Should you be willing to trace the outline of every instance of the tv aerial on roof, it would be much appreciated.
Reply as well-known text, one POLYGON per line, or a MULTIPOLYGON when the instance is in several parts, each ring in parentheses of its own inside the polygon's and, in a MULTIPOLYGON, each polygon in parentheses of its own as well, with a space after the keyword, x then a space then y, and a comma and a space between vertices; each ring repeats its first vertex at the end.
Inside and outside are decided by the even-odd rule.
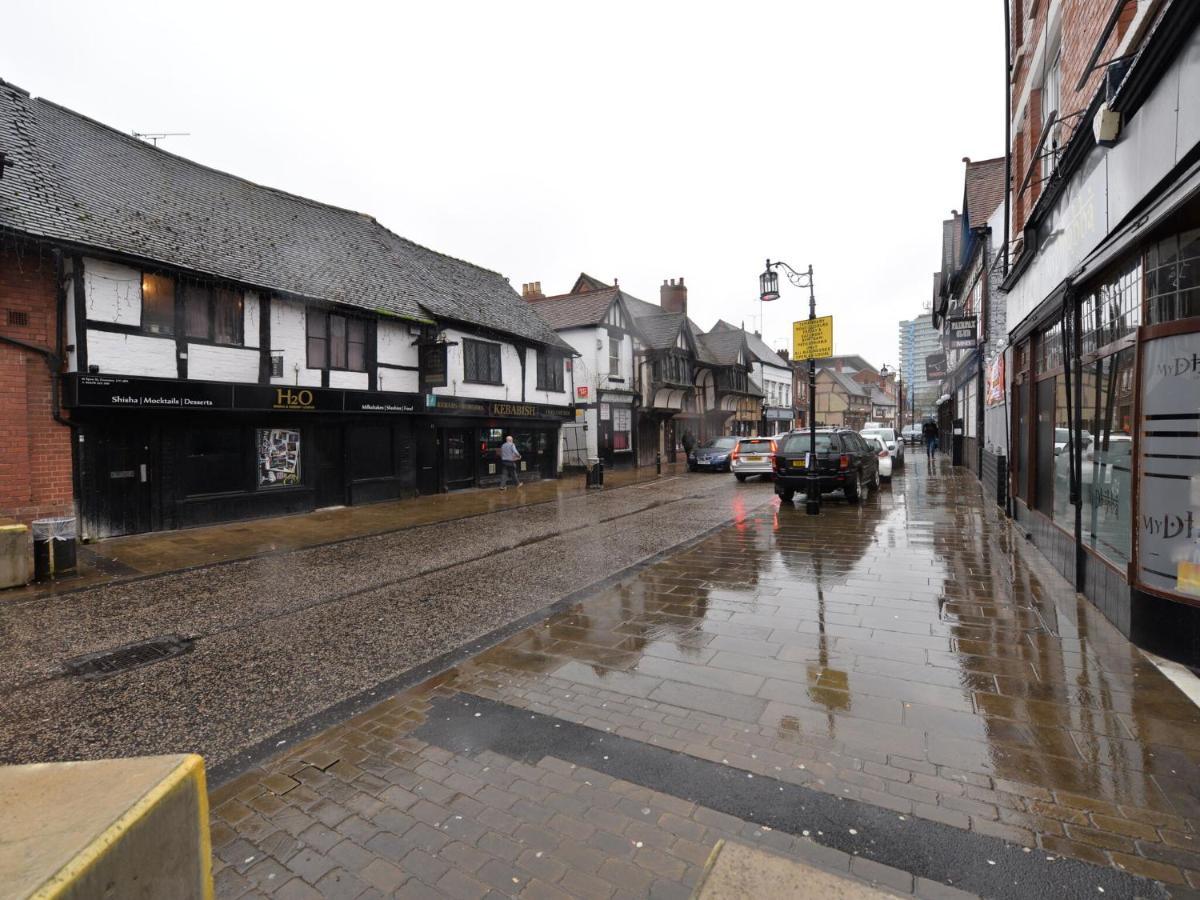
POLYGON ((169 137, 182 136, 190 136, 190 133, 168 132, 142 133, 144 132, 131 131, 131 134, 136 138, 150 142, 157 147, 158 141, 169 137))

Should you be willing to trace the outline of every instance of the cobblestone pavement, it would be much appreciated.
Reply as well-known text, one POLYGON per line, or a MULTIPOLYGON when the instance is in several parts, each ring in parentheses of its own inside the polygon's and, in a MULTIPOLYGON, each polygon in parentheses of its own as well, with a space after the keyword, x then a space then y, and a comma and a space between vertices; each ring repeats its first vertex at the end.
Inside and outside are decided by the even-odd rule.
POLYGON ((743 492, 723 498, 734 523, 600 590, 437 675, 249 768, 213 792, 213 843, 219 896, 503 896, 541 897, 688 896, 716 839, 737 838, 905 893, 928 897, 964 896, 957 888, 994 896, 1184 895, 1200 887, 1200 711, 984 504, 971 476, 913 461, 891 487, 857 507, 834 501, 815 519, 798 508, 744 504, 743 492), (801 798, 782 811, 745 805, 776 786, 801 798), (500 725, 528 715, 527 733, 514 742, 500 725), (577 742, 546 738, 563 727, 588 739, 577 742), (680 772, 717 773, 680 787, 680 772), (961 858, 952 868, 933 861, 942 850, 961 858))
POLYGON ((737 508, 771 503, 769 484, 737 484, 732 478, 697 475, 665 478, 596 493, 571 493, 542 502, 375 535, 0 606, 0 763, 190 751, 203 753, 210 767, 230 763, 250 746, 336 703, 350 700, 467 643, 728 521, 737 508), (165 635, 179 635, 191 642, 190 653, 92 682, 65 673, 68 660, 165 635))

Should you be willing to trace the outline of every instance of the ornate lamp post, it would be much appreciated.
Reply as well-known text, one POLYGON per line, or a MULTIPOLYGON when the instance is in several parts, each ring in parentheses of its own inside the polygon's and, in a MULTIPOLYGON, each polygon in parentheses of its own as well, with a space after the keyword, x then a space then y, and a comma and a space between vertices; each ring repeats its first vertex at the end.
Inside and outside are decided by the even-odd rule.
MULTIPOLYGON (((782 268, 788 279, 794 286, 802 288, 807 287, 809 291, 809 319, 816 319, 813 271, 811 263, 802 273, 781 260, 773 262, 768 258, 763 272, 760 276, 760 302, 770 302, 780 298, 778 270, 782 268)), ((808 411, 810 442, 810 453, 806 465, 808 476, 808 487, 806 501, 806 512, 810 515, 820 514, 820 479, 817 470, 817 458, 815 412, 816 374, 814 360, 810 358, 808 364, 809 398, 808 411)))

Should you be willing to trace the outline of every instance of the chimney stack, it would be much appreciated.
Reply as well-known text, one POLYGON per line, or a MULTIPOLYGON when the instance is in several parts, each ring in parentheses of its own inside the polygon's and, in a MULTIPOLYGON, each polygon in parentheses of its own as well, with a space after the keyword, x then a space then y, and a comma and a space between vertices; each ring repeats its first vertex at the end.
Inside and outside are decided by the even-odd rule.
POLYGON ((684 282, 684 278, 680 277, 677 283, 675 279, 665 280, 660 289, 660 307, 666 311, 687 314, 687 289, 684 282))
POLYGON ((540 281, 528 283, 522 283, 522 298, 531 302, 546 298, 542 291, 540 281))

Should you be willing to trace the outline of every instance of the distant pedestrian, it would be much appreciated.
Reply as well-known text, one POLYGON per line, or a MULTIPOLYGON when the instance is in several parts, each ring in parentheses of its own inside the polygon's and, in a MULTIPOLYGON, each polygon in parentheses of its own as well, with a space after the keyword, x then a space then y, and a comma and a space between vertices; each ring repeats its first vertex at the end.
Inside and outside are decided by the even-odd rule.
POLYGON ((501 469, 501 484, 500 489, 503 491, 507 489, 507 485, 509 478, 518 488, 523 486, 518 477, 517 463, 522 457, 515 445, 513 435, 507 435, 500 449, 501 469))
POLYGON ((690 455, 691 452, 696 443, 695 437, 688 428, 684 433, 681 441, 685 454, 690 455))
POLYGON ((926 445, 927 454, 927 458, 932 461, 938 449, 938 436, 939 432, 938 427, 935 422, 931 420, 926 420, 922 427, 922 435, 926 445))

